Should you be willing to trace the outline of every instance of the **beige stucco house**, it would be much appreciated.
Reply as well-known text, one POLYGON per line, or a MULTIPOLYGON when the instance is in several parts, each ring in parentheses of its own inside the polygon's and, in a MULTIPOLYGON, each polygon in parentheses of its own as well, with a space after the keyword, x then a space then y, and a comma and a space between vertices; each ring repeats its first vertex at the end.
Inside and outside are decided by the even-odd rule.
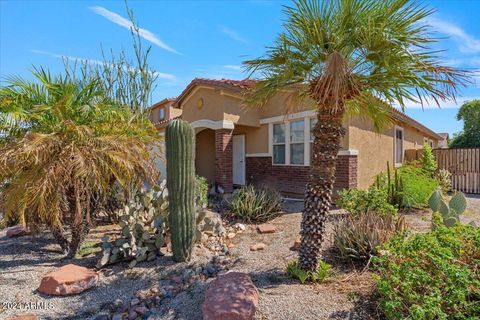
MULTIPOLYGON (((309 171, 311 138, 310 131, 316 121, 315 113, 307 103, 292 105, 291 93, 283 92, 276 95, 262 108, 249 106, 244 103, 244 91, 254 84, 254 80, 214 80, 197 78, 192 81, 178 97, 162 100, 151 107, 150 119, 162 134, 169 120, 179 117, 191 124, 196 133, 196 171, 213 185, 220 185, 227 192, 232 192, 234 185, 255 184, 266 184, 274 187, 286 195, 302 195, 309 171)), ((413 119, 398 111, 394 111, 394 124, 385 129, 381 134, 374 132, 372 123, 357 117, 345 120, 346 134, 342 142, 342 148, 338 155, 336 189, 356 187, 366 188, 373 182, 376 175, 386 169, 387 163, 399 165, 404 161, 404 153, 406 149, 420 149, 426 141, 436 148, 442 137, 413 119)), ((163 164, 158 165, 163 171, 163 164)))

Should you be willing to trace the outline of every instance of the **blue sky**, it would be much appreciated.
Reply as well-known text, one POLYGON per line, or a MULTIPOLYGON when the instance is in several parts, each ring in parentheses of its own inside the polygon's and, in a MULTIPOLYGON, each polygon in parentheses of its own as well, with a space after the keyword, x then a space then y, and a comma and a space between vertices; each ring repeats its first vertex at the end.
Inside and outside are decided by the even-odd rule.
MULTIPOLYGON (((282 6, 286 1, 162 1, 131 0, 129 4, 142 28, 145 43, 152 46, 150 64, 160 75, 153 101, 178 95, 194 77, 241 79, 245 77, 240 68, 241 62, 246 59, 257 57, 263 54, 266 46, 270 45, 281 28, 283 16, 282 6)), ((0 0, 0 76, 15 74, 28 77, 31 66, 44 66, 55 72, 63 71, 61 55, 94 61, 102 59, 100 45, 118 52, 121 48, 130 49, 131 37, 125 20, 127 16, 123 1, 36 1, 0 0)), ((461 130, 462 124, 454 119, 459 103, 480 96, 480 44, 480 29, 478 25, 478 13, 480 9, 480 1, 426 1, 427 5, 438 10, 429 22, 443 39, 438 47, 447 50, 442 57, 447 65, 469 69, 475 72, 475 82, 461 90, 458 102, 442 104, 440 111, 434 104, 423 110, 418 105, 410 104, 407 110, 408 114, 436 131, 453 133, 461 130)))

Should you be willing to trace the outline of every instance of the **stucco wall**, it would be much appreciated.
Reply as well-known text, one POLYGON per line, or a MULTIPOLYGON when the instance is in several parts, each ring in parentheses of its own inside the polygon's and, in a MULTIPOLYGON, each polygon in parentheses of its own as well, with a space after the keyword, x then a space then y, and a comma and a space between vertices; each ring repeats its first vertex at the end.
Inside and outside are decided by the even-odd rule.
POLYGON ((260 111, 257 109, 243 105, 241 99, 227 94, 220 90, 200 87, 194 91, 183 101, 181 106, 182 110, 182 118, 187 121, 192 122, 199 120, 206 119, 215 121, 224 120, 229 120, 237 124, 242 125, 259 126, 259 117, 260 111), (198 102, 201 98, 203 101, 203 106, 199 109, 198 102))
MULTIPOLYGON (((428 137, 423 133, 406 123, 398 122, 384 129, 381 134, 375 133, 372 121, 367 121, 354 117, 345 123, 349 125, 348 136, 348 148, 357 150, 359 151, 358 160, 358 186, 361 188, 368 188, 375 180, 375 176, 379 173, 386 170, 388 161, 392 167, 394 161, 394 141, 395 125, 402 127, 404 130, 404 149, 421 149, 423 146, 424 137, 428 137)), ((434 148, 438 142, 434 140, 434 148)))
POLYGON ((205 177, 209 183, 214 183, 215 179, 215 131, 208 129, 204 129, 196 134, 196 156, 195 161, 196 173, 201 176, 205 177))
POLYGON ((263 125, 259 127, 252 127, 246 126, 236 125, 233 134, 236 135, 245 134, 245 142, 246 154, 264 153, 268 153, 268 125, 263 125))

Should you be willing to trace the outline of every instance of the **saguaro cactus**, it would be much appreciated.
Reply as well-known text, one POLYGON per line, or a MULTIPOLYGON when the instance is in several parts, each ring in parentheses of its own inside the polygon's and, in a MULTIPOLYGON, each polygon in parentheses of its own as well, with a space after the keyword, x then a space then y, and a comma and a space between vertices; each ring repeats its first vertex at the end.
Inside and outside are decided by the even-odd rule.
POLYGON ((178 119, 173 121, 166 127, 166 149, 167 185, 169 197, 170 223, 173 256, 175 261, 188 261, 191 256, 192 250, 195 240, 195 230, 196 222, 194 200, 195 178, 195 134, 193 129, 187 122, 178 119))

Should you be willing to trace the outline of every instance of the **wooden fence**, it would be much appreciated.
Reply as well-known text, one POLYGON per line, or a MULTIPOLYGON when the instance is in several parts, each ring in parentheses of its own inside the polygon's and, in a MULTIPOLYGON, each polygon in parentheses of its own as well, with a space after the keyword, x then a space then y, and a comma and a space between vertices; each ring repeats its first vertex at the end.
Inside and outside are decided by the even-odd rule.
MULTIPOLYGON (((436 159, 438 165, 438 169, 447 169, 452 175, 452 185, 453 189, 467 193, 473 193, 480 194, 480 148, 466 148, 462 149, 434 149, 433 153, 436 159)), ((405 160, 408 161, 419 160, 422 154, 422 150, 405 150, 405 160)))

